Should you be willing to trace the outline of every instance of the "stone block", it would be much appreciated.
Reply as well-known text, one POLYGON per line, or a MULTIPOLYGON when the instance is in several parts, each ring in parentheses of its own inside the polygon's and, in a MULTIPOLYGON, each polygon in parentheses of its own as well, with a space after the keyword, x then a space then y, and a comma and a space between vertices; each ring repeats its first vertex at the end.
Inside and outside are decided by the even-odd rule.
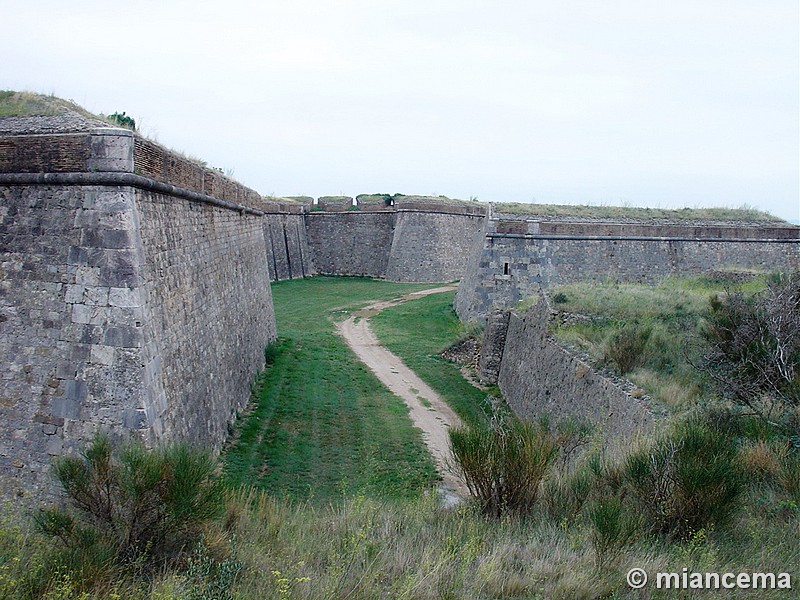
POLYGON ((123 348, 138 348, 142 346, 143 340, 141 329, 133 327, 113 326, 106 330, 104 338, 104 345, 123 348))
POLYGON ((137 307, 141 306, 141 298, 139 289, 133 289, 125 287, 123 288, 110 288, 108 302, 110 306, 117 307, 137 307))
POLYGON ((87 398, 88 394, 88 387, 86 381, 74 380, 67 380, 65 383, 65 398, 81 402, 87 398))
POLYGON ((90 142, 91 155, 87 162, 87 170, 92 171, 133 172, 134 166, 134 145, 133 132, 125 129, 111 128, 97 130, 92 134, 90 142))
POLYGON ((74 399, 66 398, 53 398, 51 406, 51 413, 53 417, 75 420, 79 418, 80 412, 80 403, 74 399))
POLYGON ((115 350, 113 346, 101 345, 97 344, 91 346, 91 362, 96 364, 107 365, 113 364, 115 350))
POLYGON ((148 422, 146 414, 143 409, 128 409, 124 411, 123 426, 128 429, 138 430, 147 428, 148 422))

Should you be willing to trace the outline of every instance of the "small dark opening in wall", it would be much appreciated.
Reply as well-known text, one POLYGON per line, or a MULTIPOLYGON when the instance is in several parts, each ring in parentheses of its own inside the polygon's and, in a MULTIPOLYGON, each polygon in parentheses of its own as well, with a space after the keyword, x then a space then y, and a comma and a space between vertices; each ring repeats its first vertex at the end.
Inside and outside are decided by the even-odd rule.
POLYGON ((506 262, 504 264, 504 270, 503 274, 508 276, 509 272, 509 264, 510 263, 506 262))

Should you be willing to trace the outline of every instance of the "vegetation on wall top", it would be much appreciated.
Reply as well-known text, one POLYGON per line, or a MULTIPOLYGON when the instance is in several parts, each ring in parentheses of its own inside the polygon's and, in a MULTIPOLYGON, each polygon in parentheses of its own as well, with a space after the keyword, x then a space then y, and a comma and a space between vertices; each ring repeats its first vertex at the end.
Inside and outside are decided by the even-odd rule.
POLYGON ((782 219, 751 206, 743 205, 737 208, 724 207, 714 208, 688 208, 674 209, 627 206, 541 204, 525 203, 495 203, 495 211, 503 213, 563 217, 571 216, 576 217, 611 219, 657 219, 680 220, 710 220, 785 223, 782 219))

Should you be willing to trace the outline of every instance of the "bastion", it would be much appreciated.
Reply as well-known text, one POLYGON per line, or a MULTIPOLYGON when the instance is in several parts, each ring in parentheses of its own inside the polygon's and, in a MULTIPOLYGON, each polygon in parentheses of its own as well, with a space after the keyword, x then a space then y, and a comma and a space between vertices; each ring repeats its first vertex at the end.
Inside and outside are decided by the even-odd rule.
POLYGON ((230 421, 249 399, 251 386, 264 363, 264 348, 276 335, 265 252, 264 217, 258 193, 136 135, 74 112, 59 115, 0 119, 0 350, 4 365, 0 390, 0 486, 5 496, 28 497, 51 489, 48 468, 52 457, 78 447, 99 429, 119 437, 136 436, 150 443, 182 439, 218 451, 226 437, 230 421))

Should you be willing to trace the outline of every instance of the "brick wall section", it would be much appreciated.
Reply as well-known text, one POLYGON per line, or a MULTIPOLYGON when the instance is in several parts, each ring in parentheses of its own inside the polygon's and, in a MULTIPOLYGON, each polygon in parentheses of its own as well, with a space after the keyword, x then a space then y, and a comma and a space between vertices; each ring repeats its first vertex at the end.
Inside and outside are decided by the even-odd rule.
POLYGON ((9 136, 0 138, 0 173, 57 173, 80 172, 131 172, 133 168, 133 133, 126 129, 106 127, 79 133, 44 135, 31 135, 9 136))
POLYGON ((91 155, 91 141, 90 136, 83 134, 75 135, 62 135, 27 137, 12 137, 0 139, 0 173, 76 172, 86 170, 86 164, 91 155))
POLYGON ((136 136, 134 143, 134 169, 137 174, 179 187, 246 206, 260 208, 262 201, 261 196, 253 190, 242 185, 214 170, 202 166, 170 151, 151 141, 136 136))
POLYGON ((588 365, 552 340, 548 334, 546 326, 546 313, 536 305, 524 318, 512 313, 509 319, 508 330, 499 373, 498 384, 504 397, 515 412, 521 416, 530 419, 547 414, 555 423, 569 416, 591 423, 598 437, 611 447, 623 444, 637 432, 647 433, 652 431, 657 421, 645 400, 632 397, 610 380, 597 373, 588 365))

